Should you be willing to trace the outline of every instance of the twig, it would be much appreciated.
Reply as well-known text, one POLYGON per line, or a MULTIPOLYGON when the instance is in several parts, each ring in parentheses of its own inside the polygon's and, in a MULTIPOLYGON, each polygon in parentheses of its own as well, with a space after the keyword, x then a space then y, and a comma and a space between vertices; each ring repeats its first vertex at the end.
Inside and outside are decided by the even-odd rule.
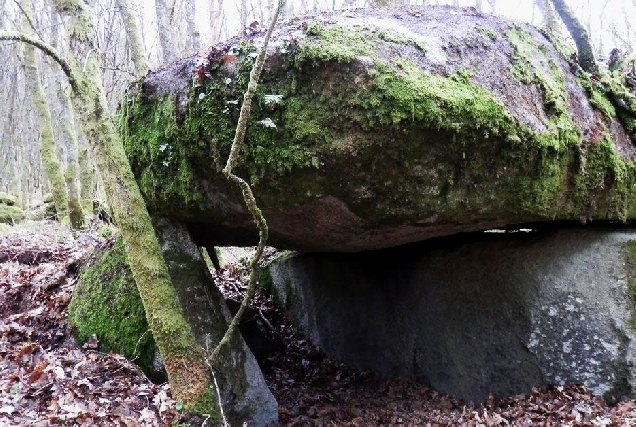
MULTIPOLYGON (((222 420, 223 427, 229 427, 229 423, 227 421, 224 413, 222 401, 220 391, 214 370, 211 364, 209 359, 206 359, 205 361, 211 373, 213 380, 219 408, 222 420)), ((205 344, 206 348, 206 353, 209 353, 210 338, 209 334, 206 334, 206 340, 205 344)), ((206 425, 208 419, 206 418, 202 425, 206 425)))
POLYGON ((64 60, 54 47, 38 39, 23 33, 11 31, 0 31, 0 40, 9 40, 18 41, 30 44, 39 49, 58 63, 69 80, 69 82, 74 91, 78 91, 78 85, 77 80, 69 63, 64 60))
POLYGON ((223 347, 228 344, 238 326, 239 322, 255 292, 258 279, 258 263, 262 255, 268 236, 267 222, 258 206, 248 183, 231 172, 237 161, 238 155, 243 144, 251 108, 251 102, 256 90, 262 69, 265 61, 267 46, 280 12, 286 0, 279 0, 275 11, 264 39, 263 45, 251 72, 247 90, 244 95, 244 99, 230 153, 223 172, 226 177, 240 186, 247 209, 251 213, 259 231, 259 242, 250 264, 251 270, 246 295, 223 337, 210 356, 210 362, 214 364, 223 347))

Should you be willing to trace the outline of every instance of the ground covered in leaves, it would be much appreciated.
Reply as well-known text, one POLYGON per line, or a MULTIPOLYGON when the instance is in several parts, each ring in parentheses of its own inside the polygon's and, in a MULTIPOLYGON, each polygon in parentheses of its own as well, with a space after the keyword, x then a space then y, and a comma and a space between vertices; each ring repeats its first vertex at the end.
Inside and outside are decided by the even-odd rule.
MULTIPOLYGON (((71 297, 78 262, 92 249, 107 240, 95 233, 82 233, 74 236, 65 228, 49 221, 18 226, 0 236, 0 426, 94 425, 135 426, 194 425, 181 416, 166 384, 153 384, 131 363, 118 355, 98 353, 94 341, 78 345, 73 341, 65 319, 65 309, 71 297)), ((269 385, 279 403, 280 425, 340 425, 363 426, 381 425, 482 426, 636 426, 636 404, 633 400, 609 405, 580 386, 573 385, 535 389, 524 395, 507 398, 492 397, 482 405, 468 404, 406 379, 383 380, 370 373, 352 370, 328 357, 312 346, 279 314, 268 297, 261 293, 256 299, 247 321, 258 322, 275 345, 260 360, 269 385)), ((245 270, 241 265, 229 265, 217 272, 217 281, 228 298, 239 298, 244 288, 245 270)))

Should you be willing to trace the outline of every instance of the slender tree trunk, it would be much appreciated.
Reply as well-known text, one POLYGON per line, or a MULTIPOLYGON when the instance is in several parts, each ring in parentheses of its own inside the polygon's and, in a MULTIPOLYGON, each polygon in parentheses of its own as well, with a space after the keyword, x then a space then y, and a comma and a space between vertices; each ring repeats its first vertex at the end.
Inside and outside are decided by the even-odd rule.
MULTIPOLYGON (((69 95, 62 83, 57 83, 57 91, 58 99, 61 105, 61 129, 67 141, 67 153, 65 178, 68 195, 68 212, 71 225, 73 229, 79 229, 83 227, 85 223, 85 215, 80 200, 78 149, 78 138, 75 126, 75 118, 69 95)), ((57 49, 58 45, 59 32, 60 24, 59 15, 53 6, 50 11, 52 46, 57 49)))
POLYGON ((82 0, 54 0, 61 13, 69 14, 69 38, 74 58, 70 59, 78 81, 78 89, 74 91, 73 102, 88 139, 93 158, 100 173, 110 207, 121 231, 131 269, 139 290, 153 335, 162 356, 175 398, 183 403, 186 409, 216 414, 218 410, 203 350, 197 345, 193 332, 185 319, 166 266, 145 204, 125 154, 122 142, 110 115, 102 86, 99 67, 99 56, 94 43, 89 11, 82 0))
POLYGON ((139 77, 145 75, 149 69, 149 65, 145 53, 144 47, 137 23, 136 17, 133 14, 128 0, 115 0, 121 16, 129 43, 131 58, 135 68, 135 75, 139 77))
POLYGON ((84 138, 78 140, 78 162, 80 182, 80 203, 85 213, 86 212, 93 212, 93 197, 92 186, 94 178, 94 169, 89 156, 89 149, 84 138))
POLYGON ((475 3, 475 8, 480 12, 484 11, 483 10, 482 0, 476 0, 475 3))
POLYGON ((184 6, 187 26, 189 43, 189 47, 195 50, 201 48, 200 37, 200 32, 198 31, 195 19, 196 15, 196 4, 195 0, 184 0, 184 6))
POLYGON ((210 6, 210 12, 211 30, 212 38, 211 43, 216 43, 220 40, 222 31, 223 23, 223 8, 224 0, 212 0, 210 6))
POLYGON ((109 112, 100 76, 99 61, 100 56, 95 44, 90 12, 84 0, 53 0, 61 14, 68 15, 68 39, 73 55, 67 62, 49 45, 35 38, 20 33, 0 32, 0 40, 19 40, 39 48, 58 62, 66 74, 73 89, 72 103, 90 144, 92 156, 96 163, 104 185, 108 201, 121 232, 131 270, 138 287, 150 328, 163 359, 175 399, 183 403, 186 410, 201 413, 212 414, 214 419, 218 421, 218 407, 203 349, 198 346, 190 326, 186 321, 174 289, 144 202, 125 154, 122 142, 109 112))
MULTIPOLYGON (((38 125, 40 144, 40 154, 47 178, 50 184, 57 217, 60 221, 68 216, 68 196, 61 164, 58 158, 52 123, 51 114, 42 83, 36 59, 35 48, 30 45, 25 45, 22 60, 31 98, 38 115, 38 125)), ((30 25, 30 5, 28 1, 22 0, 21 6, 29 22, 25 22, 25 28, 30 25)))
POLYGON ((248 24, 247 19, 248 21, 248 13, 247 0, 240 0, 239 12, 241 28, 242 29, 246 28, 248 24))
POLYGON ((584 27, 575 15, 571 8, 566 4, 565 0, 550 0, 567 28, 577 47, 578 55, 578 63, 584 71, 591 73, 598 73, 598 67, 595 61, 594 55, 590 38, 588 33, 584 27))
POLYGON ((173 23, 175 0, 155 0, 156 13, 158 30, 159 41, 161 46, 163 62, 169 62, 175 59, 176 55, 175 42, 176 38, 173 23))
POLYGON ((61 83, 58 87, 58 96, 63 108, 61 128, 68 141, 67 162, 67 167, 65 177, 68 194, 68 199, 69 217, 72 228, 77 229, 82 228, 85 223, 84 211, 80 199, 79 172, 78 151, 78 138, 75 126, 75 117, 69 96, 61 83))
POLYGON ((544 24, 546 31, 550 34, 559 34, 559 24, 553 7, 549 0, 535 0, 535 5, 541 12, 543 16, 544 24))

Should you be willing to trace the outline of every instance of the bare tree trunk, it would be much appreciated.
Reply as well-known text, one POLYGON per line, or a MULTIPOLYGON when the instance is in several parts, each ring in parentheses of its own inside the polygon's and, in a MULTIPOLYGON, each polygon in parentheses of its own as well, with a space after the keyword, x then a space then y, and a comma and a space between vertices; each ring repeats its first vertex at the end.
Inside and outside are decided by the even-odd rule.
POLYGON ((546 31, 550 34, 559 34, 559 24, 553 7, 549 0, 535 0, 535 4, 541 12, 543 16, 544 24, 546 31))
POLYGON ((224 15, 223 11, 224 7, 224 0, 212 0, 210 4, 210 12, 211 30, 212 38, 211 43, 215 43, 220 41, 223 24, 224 15))
MULTIPOLYGON (((63 84, 58 82, 57 85, 57 93, 61 108, 61 130, 67 140, 67 153, 65 179, 68 195, 68 206, 69 218, 72 228, 79 229, 83 227, 85 223, 85 215, 80 199, 78 151, 78 138, 75 126, 75 119, 69 95, 63 84)), ((60 20, 57 11, 52 7, 50 11, 51 25, 51 30, 52 46, 57 48, 58 44, 60 20)))
POLYGON ((240 6, 239 10, 240 16, 240 21, 241 29, 243 29, 247 27, 248 23, 248 13, 247 0, 240 0, 240 6))
POLYGON ((496 0, 488 0, 489 5, 491 10, 491 13, 495 14, 496 12, 496 0))
POLYGON ((176 58, 176 51, 174 43, 176 39, 173 23, 175 0, 155 0, 156 13, 159 39, 162 51, 162 56, 163 62, 169 62, 176 58))
POLYGON ((188 32, 189 46, 193 49, 199 49, 201 46, 200 40, 200 34, 197 28, 195 19, 196 13, 196 9, 195 0, 184 0, 184 4, 185 14, 188 32))
POLYGON ((131 58, 135 68, 135 76, 142 76, 146 74, 149 69, 149 66, 144 47, 141 37, 136 18, 130 8, 130 4, 128 0, 115 0, 121 16, 129 43, 131 58))
POLYGON ((475 8, 480 12, 482 12, 483 11, 482 0, 476 0, 475 3, 475 8))
POLYGON ((578 53, 578 63, 584 71, 591 73, 598 73, 598 67, 595 60, 590 38, 588 33, 584 27, 564 0, 550 0, 558 13, 576 44, 578 53))

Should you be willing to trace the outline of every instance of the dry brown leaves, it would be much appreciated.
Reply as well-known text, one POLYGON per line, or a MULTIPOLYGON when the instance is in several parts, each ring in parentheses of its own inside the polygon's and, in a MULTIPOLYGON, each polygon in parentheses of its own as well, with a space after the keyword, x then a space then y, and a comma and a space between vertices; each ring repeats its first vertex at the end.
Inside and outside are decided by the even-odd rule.
POLYGON ((79 236, 76 240, 67 229, 54 223, 39 223, 34 226, 19 227, 8 233, 0 234, 0 419, 0 425, 23 426, 76 425, 147 426, 167 425, 175 419, 175 402, 170 398, 168 385, 153 385, 136 367, 121 356, 101 353, 80 348, 72 340, 66 321, 64 310, 69 301, 74 283, 74 274, 78 261, 101 239, 88 235, 79 236))
MULTIPOLYGON (((0 425, 14 426, 85 425, 126 426, 202 425, 179 417, 167 385, 153 385, 135 366, 118 355, 104 354, 77 346, 71 339, 64 312, 73 288, 76 263, 92 248, 103 240, 88 233, 74 239, 68 230, 53 223, 39 223, 29 228, 20 228, 0 236, 0 425)), ((280 315, 267 295, 258 292, 253 305, 254 311, 284 346, 284 350, 260 362, 270 387, 279 403, 280 424, 287 426, 343 426, 403 425, 416 426, 636 426, 636 403, 628 400, 609 407, 603 400, 578 385, 538 388, 524 395, 507 398, 492 397, 481 405, 470 404, 443 394, 404 378, 385 380, 369 372, 359 372, 337 362, 315 348, 280 315)), ((245 288, 246 272, 244 266, 236 265, 218 272, 216 278, 227 297, 240 298, 245 288)))

